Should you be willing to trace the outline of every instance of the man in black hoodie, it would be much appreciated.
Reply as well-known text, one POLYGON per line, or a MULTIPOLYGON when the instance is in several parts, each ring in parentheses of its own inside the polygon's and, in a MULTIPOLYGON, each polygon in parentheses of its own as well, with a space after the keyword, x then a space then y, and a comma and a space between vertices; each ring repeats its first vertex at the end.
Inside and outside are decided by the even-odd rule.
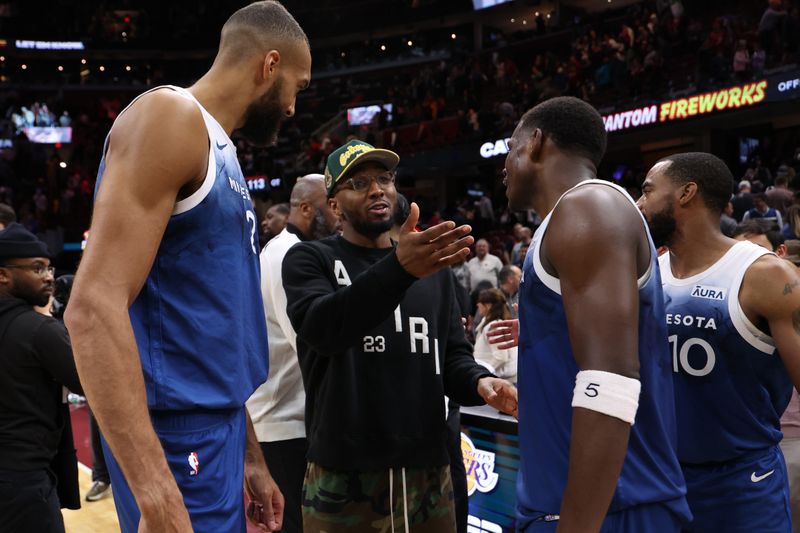
POLYGON ((67 487, 60 486, 54 470, 76 468, 73 453, 70 465, 58 465, 57 455, 63 432, 69 423, 68 410, 64 408, 65 387, 79 394, 83 392, 79 381, 67 332, 58 320, 36 312, 32 306, 45 306, 53 292, 53 271, 46 246, 19 224, 13 223, 0 233, 0 392, 0 532, 64 532, 58 493, 67 487))
POLYGON ((411 214, 403 226, 396 246, 389 238, 397 192, 393 172, 400 158, 391 151, 377 149, 361 141, 352 141, 330 154, 326 170, 326 186, 331 206, 342 222, 343 235, 295 245, 283 261, 283 277, 288 303, 288 315, 297 333, 297 350, 306 391, 306 421, 309 450, 303 497, 304 530, 331 533, 385 531, 454 533, 453 493, 446 442, 446 395, 462 405, 477 405, 486 402, 507 412, 516 413, 516 388, 498 379, 475 362, 461 322, 450 265, 464 259, 472 242, 468 228, 446 221, 423 232, 413 233, 420 212, 417 204, 411 204, 411 214))

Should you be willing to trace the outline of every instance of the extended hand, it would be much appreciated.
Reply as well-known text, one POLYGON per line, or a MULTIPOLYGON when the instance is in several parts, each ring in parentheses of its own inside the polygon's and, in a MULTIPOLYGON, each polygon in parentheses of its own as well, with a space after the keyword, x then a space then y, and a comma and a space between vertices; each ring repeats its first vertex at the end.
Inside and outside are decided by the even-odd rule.
POLYGON ((401 229, 396 252, 399 262, 408 273, 418 278, 427 277, 446 267, 463 261, 469 254, 469 246, 475 241, 469 234, 472 228, 466 224, 456 228, 453 221, 445 221, 422 232, 413 232, 419 219, 419 206, 415 203, 411 203, 409 216, 401 229))
POLYGON ((505 349, 517 347, 519 342, 519 319, 512 319, 510 320, 500 320, 492 322, 487 329, 487 339, 490 344, 496 344, 499 349, 505 349))
POLYGON ((483 377, 478 382, 478 392, 487 404, 502 412, 510 414, 516 418, 518 415, 518 402, 517 389, 512 384, 505 380, 492 377, 483 377))
POLYGON ((271 476, 263 460, 259 461, 245 461, 245 488, 250 501, 247 508, 247 516, 249 520, 263 531, 271 532, 281 530, 284 508, 284 498, 277 485, 271 476))

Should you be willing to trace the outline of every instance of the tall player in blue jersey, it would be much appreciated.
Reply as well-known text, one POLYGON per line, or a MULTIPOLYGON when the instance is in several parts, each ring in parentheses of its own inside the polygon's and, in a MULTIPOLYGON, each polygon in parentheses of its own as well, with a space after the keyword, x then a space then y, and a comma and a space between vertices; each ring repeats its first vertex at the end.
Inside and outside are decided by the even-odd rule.
POLYGON ((561 97, 542 102, 524 115, 511 138, 505 171, 509 206, 515 210, 533 208, 544 218, 525 259, 520 290, 519 389, 519 430, 521 463, 518 480, 518 531, 597 532, 677 532, 689 516, 683 479, 675 452, 676 429, 664 311, 656 253, 641 214, 623 188, 594 178, 607 144, 603 120, 594 108, 577 98, 561 97))
POLYGON ((273 144, 282 118, 293 116, 296 94, 309 84, 311 61, 307 37, 292 16, 277 1, 256 2, 234 13, 223 26, 218 54, 210 70, 188 90, 174 87, 156 88, 139 97, 117 118, 108 137, 99 171, 91 238, 77 275, 67 318, 81 379, 113 456, 109 465, 122 532, 246 531, 242 484, 254 499, 247 514, 265 530, 280 529, 283 500, 267 470, 244 403, 267 376, 267 338, 260 292, 257 222, 230 135, 235 129, 255 143, 273 144))
POLYGON ((646 176, 639 204, 648 219, 655 242, 669 246, 669 252, 660 258, 671 350, 678 429, 678 455, 687 481, 687 496, 694 520, 687 532, 790 532, 789 490, 784 459, 778 445, 782 437, 779 420, 791 396, 792 384, 800 385, 800 278, 795 267, 762 247, 726 237, 720 231, 719 218, 730 197, 734 178, 721 159, 706 153, 675 154, 658 162, 646 176))

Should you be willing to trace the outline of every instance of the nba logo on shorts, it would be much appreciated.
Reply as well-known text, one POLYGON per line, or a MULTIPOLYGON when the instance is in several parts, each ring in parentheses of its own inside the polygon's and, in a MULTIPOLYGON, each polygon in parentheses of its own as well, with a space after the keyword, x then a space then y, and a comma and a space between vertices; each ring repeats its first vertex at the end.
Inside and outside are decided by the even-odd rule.
POLYGON ((191 469, 192 470, 188 473, 192 476, 197 475, 199 470, 199 460, 198 456, 196 452, 191 452, 188 457, 188 462, 191 469))

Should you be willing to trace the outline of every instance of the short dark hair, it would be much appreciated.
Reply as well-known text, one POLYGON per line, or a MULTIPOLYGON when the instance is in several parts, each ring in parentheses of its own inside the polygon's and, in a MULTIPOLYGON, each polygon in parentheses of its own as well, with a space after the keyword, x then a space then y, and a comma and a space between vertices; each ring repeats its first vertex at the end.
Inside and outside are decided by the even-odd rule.
POLYGON ((280 203, 274 205, 267 209, 275 209, 275 211, 283 215, 288 216, 290 213, 290 204, 288 203, 280 203))
POLYGON ((16 213, 12 207, 4 203, 0 203, 0 224, 6 226, 16 221, 16 213))
POLYGON ((536 128, 541 129, 545 137, 549 137, 560 149, 577 154, 588 159, 597 167, 605 154, 607 142, 607 133, 602 118, 595 108, 584 101, 574 97, 556 97, 545 101, 537 105, 525 113, 521 119, 521 130, 529 132, 536 128))
POLYGON ((730 199, 734 185, 734 179, 726 164, 715 155, 703 152, 688 152, 671 155, 662 159, 658 163, 669 161, 669 165, 664 172, 677 184, 682 185, 689 182, 697 183, 699 193, 707 206, 717 212, 722 213, 730 199))
POLYGON ((789 180, 787 176, 783 175, 776 177, 774 183, 776 186, 783 185, 788 185, 789 180))
POLYGON ((280 2, 273 0, 262 0, 250 4, 234 12, 224 24, 221 32, 220 53, 225 49, 227 59, 237 60, 244 56, 250 51, 259 51, 263 47, 273 48, 283 52, 283 46, 289 43, 299 42, 309 46, 308 37, 295 19, 280 2))
POLYGON ((500 285, 504 284, 511 277, 514 272, 513 265, 504 265, 501 269, 498 274, 498 281, 500 285))
POLYGON ((753 195, 753 198, 754 202, 757 201, 763 201, 763 202, 768 204, 768 196, 764 193, 758 193, 753 195))
POLYGON ((785 243, 785 238, 775 222, 769 220, 757 219, 751 219, 746 221, 739 223, 733 233, 733 237, 752 235, 765 235, 772 246, 772 251, 776 251, 779 246, 785 243))

